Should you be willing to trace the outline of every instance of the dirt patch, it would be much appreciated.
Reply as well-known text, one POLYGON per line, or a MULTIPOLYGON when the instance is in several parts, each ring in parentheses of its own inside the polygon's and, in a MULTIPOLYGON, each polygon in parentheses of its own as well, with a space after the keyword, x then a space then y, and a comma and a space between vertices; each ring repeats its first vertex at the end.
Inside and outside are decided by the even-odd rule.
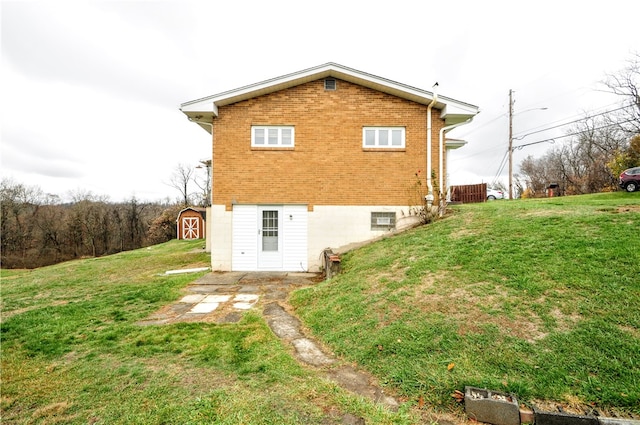
POLYGON ((632 212, 636 213, 640 212, 640 205, 629 205, 625 206, 621 206, 616 209, 615 212, 620 213, 628 213, 632 212))
POLYGON ((32 415, 32 418, 42 420, 47 420, 54 421, 58 423, 68 422, 74 418, 74 416, 70 416, 66 413, 72 406, 72 404, 67 402, 60 402, 54 403, 42 407, 35 410, 32 415))
POLYGON ((572 415, 591 416, 624 419, 631 419, 636 420, 640 419, 640 415, 622 411, 617 409, 607 409, 591 404, 585 402, 573 396, 568 396, 561 402, 541 400, 532 400, 529 404, 539 411, 555 413, 564 413, 572 415))
POLYGON ((543 321, 537 316, 528 315, 521 317, 517 315, 510 318, 501 313, 504 309, 504 303, 513 297, 505 291, 501 291, 482 282, 468 288, 451 287, 446 284, 441 284, 443 276, 433 276, 423 280, 423 284, 414 288, 412 293, 404 300, 413 304, 416 308, 425 313, 440 313, 454 320, 458 325, 458 334, 463 335, 472 333, 479 334, 485 333, 485 325, 494 325, 504 333, 530 342, 534 342, 544 338, 547 334, 543 329, 543 321))

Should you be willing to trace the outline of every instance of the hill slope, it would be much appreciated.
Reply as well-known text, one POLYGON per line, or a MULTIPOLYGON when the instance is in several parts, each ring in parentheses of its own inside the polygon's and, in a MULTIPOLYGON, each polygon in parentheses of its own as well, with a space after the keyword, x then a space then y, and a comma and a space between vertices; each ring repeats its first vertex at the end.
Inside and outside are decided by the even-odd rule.
POLYGON ((571 405, 593 406, 603 412, 613 408, 640 415, 640 195, 615 193, 539 200, 500 201, 451 208, 453 214, 433 224, 385 239, 345 255, 342 275, 315 287, 297 292, 292 301, 298 313, 315 334, 346 359, 365 366, 390 386, 397 387, 408 399, 422 399, 433 406, 454 405, 451 393, 468 385, 513 392, 523 401, 549 400, 571 405))

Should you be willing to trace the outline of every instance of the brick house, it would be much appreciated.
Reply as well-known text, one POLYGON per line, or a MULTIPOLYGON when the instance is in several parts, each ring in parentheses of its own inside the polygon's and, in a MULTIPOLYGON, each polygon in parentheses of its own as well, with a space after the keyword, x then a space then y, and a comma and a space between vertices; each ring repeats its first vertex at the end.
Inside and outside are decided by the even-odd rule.
POLYGON ((212 270, 248 270, 316 271, 321 267, 323 250, 330 247, 336 250, 351 244, 364 242, 415 224, 414 207, 422 204, 425 193, 438 199, 440 188, 446 188, 446 142, 443 137, 448 130, 471 121, 479 111, 476 106, 329 62, 322 65, 182 104, 180 109, 190 119, 212 135, 212 205, 210 214, 212 270))

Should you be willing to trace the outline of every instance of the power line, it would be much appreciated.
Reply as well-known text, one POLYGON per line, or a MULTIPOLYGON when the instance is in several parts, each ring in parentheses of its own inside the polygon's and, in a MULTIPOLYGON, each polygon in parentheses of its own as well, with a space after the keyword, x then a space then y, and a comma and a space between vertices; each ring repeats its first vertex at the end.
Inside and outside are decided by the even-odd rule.
MULTIPOLYGON (((540 141, 514 146, 513 147, 514 150, 518 149, 519 150, 527 146, 548 142, 553 142, 558 139, 569 137, 577 135, 584 133, 584 131, 578 131, 566 134, 562 136, 546 139, 540 141)), ((624 121, 605 125, 591 129, 592 130, 600 130, 608 127, 615 126, 626 123, 635 121, 635 119, 631 119, 624 121)))
POLYGON ((503 158, 500 164, 497 172, 492 182, 492 186, 495 186, 503 170, 507 163, 508 154, 508 150, 503 157, 503 158))
POLYGON ((619 108, 602 112, 600 113, 581 118, 561 124, 554 126, 545 128, 527 133, 523 135, 518 137, 514 137, 514 139, 520 140, 527 136, 534 134, 565 126, 574 123, 583 121, 613 112, 630 107, 628 106, 624 106, 619 108))
MULTIPOLYGON (((578 120, 585 119, 583 114, 577 114, 569 117, 563 118, 550 122, 546 124, 542 124, 532 128, 524 130, 519 131, 517 134, 525 133, 534 130, 536 130, 547 125, 563 122, 575 118, 578 120)), ((598 108, 591 112, 595 115, 595 111, 599 110, 603 110, 615 105, 619 105, 621 102, 615 102, 598 108)))

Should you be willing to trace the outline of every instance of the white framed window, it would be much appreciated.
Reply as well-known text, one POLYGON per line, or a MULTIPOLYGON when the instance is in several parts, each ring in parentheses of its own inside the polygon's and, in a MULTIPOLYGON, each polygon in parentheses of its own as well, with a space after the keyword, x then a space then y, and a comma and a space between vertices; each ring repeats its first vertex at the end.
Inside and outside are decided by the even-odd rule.
POLYGON ((363 148, 375 148, 398 149, 405 149, 405 127, 363 127, 363 148))
POLYGON ((277 148, 293 148, 295 144, 294 130, 294 126, 252 126, 251 131, 251 146, 254 147, 277 148))

